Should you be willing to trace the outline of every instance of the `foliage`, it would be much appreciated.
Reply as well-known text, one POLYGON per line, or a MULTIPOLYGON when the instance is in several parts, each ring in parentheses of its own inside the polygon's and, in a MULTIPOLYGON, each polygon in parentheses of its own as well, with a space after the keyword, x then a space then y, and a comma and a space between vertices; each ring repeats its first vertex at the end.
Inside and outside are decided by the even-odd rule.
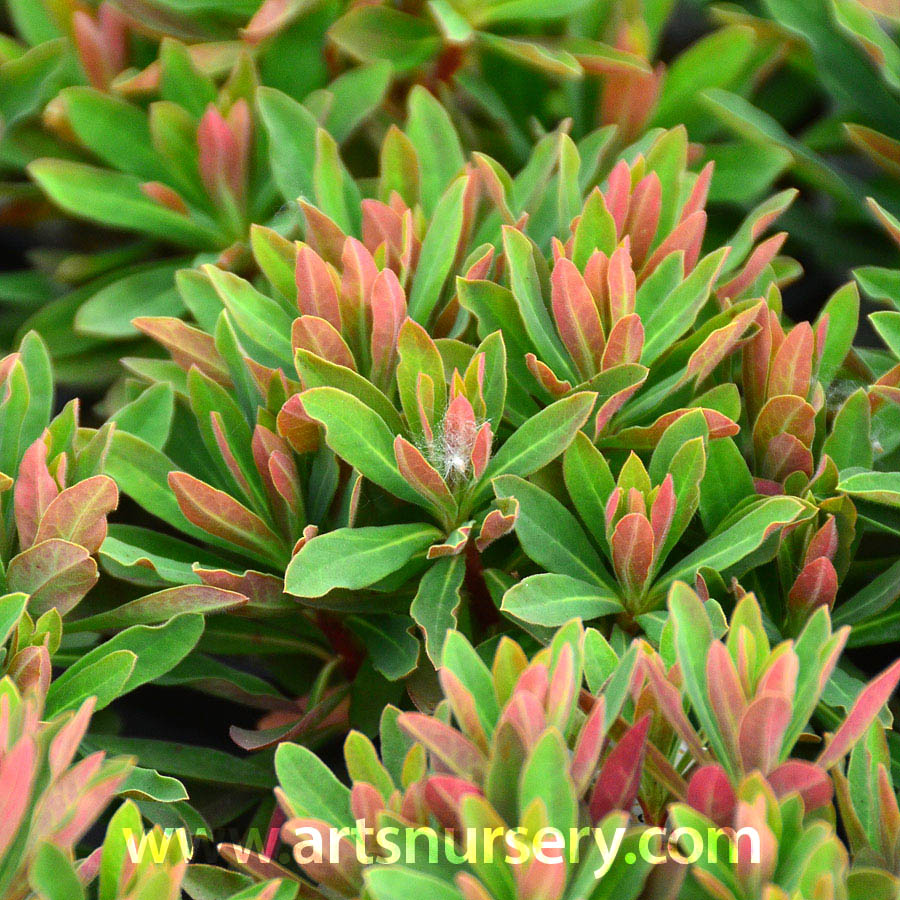
POLYGON ((507 900, 895 898, 898 888, 900 742, 891 714, 900 623, 900 148, 898 21, 894 4, 874 0, 774 1, 724 7, 656 0, 437 0, 399 3, 314 0, 6 0, 9 33, 0 36, 0 223, 25 235, 27 268, 0 276, 0 582, 0 898, 283 900, 302 898, 507 900), (360 824, 435 843, 442 861, 400 860, 372 836, 345 833, 332 860, 309 856, 309 842, 360 824), (517 829, 523 846, 551 826, 564 835, 553 859, 505 860, 474 844, 469 828, 517 829), (693 854, 687 828, 722 839, 718 858, 693 854), (188 709, 190 744, 175 741, 177 711, 188 709))

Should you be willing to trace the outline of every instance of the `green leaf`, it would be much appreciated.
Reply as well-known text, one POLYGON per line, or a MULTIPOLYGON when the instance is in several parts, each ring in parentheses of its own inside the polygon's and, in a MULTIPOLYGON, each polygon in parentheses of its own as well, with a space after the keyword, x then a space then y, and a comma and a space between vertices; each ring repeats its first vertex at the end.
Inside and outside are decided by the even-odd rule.
POLYGON ((204 627, 203 616, 188 614, 178 616, 163 625, 153 626, 138 625, 125 630, 79 658, 51 683, 47 699, 48 715, 54 706, 56 693, 62 696, 73 693, 69 685, 79 679, 89 682, 93 676, 84 677, 85 671, 98 663, 102 664, 108 657, 117 656, 124 651, 137 659, 117 696, 122 695, 168 672, 190 652, 198 642, 204 627), (54 694, 54 703, 50 702, 54 694))
POLYGON ((580 392, 553 403, 529 419, 510 436, 487 466, 481 484, 475 494, 475 501, 481 502, 489 495, 491 479, 507 473, 526 477, 551 462, 569 446, 575 435, 587 420, 595 401, 596 395, 589 392, 580 392))
POLYGON ((315 138, 318 126, 316 120, 306 108, 285 94, 271 87, 261 86, 257 92, 258 108, 269 138, 268 143, 269 159, 274 179, 284 199, 291 202, 299 198, 313 199, 313 174, 315 163, 315 138))
POLYGON ((428 898, 428 900, 459 900, 460 894, 453 885, 441 879, 426 873, 394 866, 395 867, 370 867, 365 874, 366 887, 373 900, 408 900, 412 897, 428 898))
POLYGON ((622 604, 616 594, 603 587, 564 575, 552 574, 539 574, 528 577, 512 587, 504 596, 501 610, 514 618, 532 624, 557 628, 574 618, 588 621, 623 611, 622 604))
POLYGON ((286 742, 280 744, 275 754, 275 771, 292 816, 318 819, 338 827, 352 827, 354 823, 350 807, 350 791, 309 748, 286 742))
POLYGON ((555 498, 540 488, 516 476, 506 475, 495 479, 493 485, 497 497, 515 497, 519 504, 519 512, 515 526, 516 533, 524 550, 530 558, 548 571, 612 590, 615 584, 599 555, 590 542, 575 517, 555 498))
POLYGON ((359 637, 365 646, 370 660, 374 668, 390 681, 396 681, 409 675, 416 667, 419 654, 419 642, 410 632, 414 622, 406 615, 380 615, 369 617, 352 616, 347 619, 348 628, 359 637))
POLYGON ((558 830, 566 841, 577 822, 578 812, 574 790, 569 773, 570 753, 560 732, 554 728, 548 728, 538 740, 522 773, 519 789, 519 808, 526 811, 534 801, 542 801, 546 809, 548 826, 558 830))
POLYGON ((156 624, 170 620, 174 616, 186 613, 211 614, 233 609, 246 604, 246 597, 239 593, 205 585, 187 584, 171 587, 137 599, 107 611, 67 623, 66 628, 68 633, 88 631, 111 631, 135 625, 156 624))
POLYGON ((316 200, 316 205, 346 233, 358 233, 360 228, 360 194, 356 183, 343 164, 337 144, 324 128, 319 128, 316 134, 316 156, 313 174, 314 193, 316 200))
POLYGON ((267 791, 273 786, 274 776, 269 765, 263 766, 249 759, 243 759, 216 749, 174 743, 170 741, 92 733, 86 739, 86 745, 93 750, 102 750, 113 756, 123 755, 136 757, 142 766, 188 781, 267 791))
POLYGON ((248 281, 211 265, 206 265, 201 269, 209 279, 225 307, 233 318, 235 325, 258 347, 263 350, 274 366, 289 367, 293 361, 293 352, 290 339, 292 320, 280 304, 256 290, 248 281))
POLYGON ((795 520, 809 508, 801 501, 792 497, 772 497, 755 504, 735 522, 710 538, 663 575, 652 588, 651 599, 661 600, 675 580, 693 584, 697 571, 702 567, 708 567, 724 575, 736 570, 744 571, 739 564, 757 563, 754 554, 764 543, 769 536, 777 532, 785 525, 795 520))
POLYGON ((756 42, 755 32, 749 27, 738 25, 721 29, 698 40, 677 56, 666 73, 652 121, 655 126, 670 127, 683 124, 694 134, 694 126, 703 125, 704 113, 695 100, 700 91, 713 87, 728 88, 742 76, 751 58, 756 42))
POLYGON ((423 242, 409 299, 408 315, 421 324, 427 324, 438 303, 453 262, 463 223, 463 201, 468 181, 464 176, 453 182, 438 201, 423 242))
POLYGON ((124 802, 110 819, 103 844, 99 875, 99 900, 116 900, 122 871, 126 864, 129 836, 136 836, 142 832, 142 820, 136 805, 132 802, 124 802))
POLYGON ((369 479, 401 499, 418 504, 423 500, 403 478, 397 466, 393 448, 394 436, 382 418, 366 404, 347 392, 331 387, 320 387, 304 391, 301 396, 305 412, 325 427, 327 445, 339 456, 369 479))
POLYGON ((417 67, 426 62, 440 50, 441 38, 432 24, 425 18, 407 14, 386 6, 365 6, 352 8, 336 22, 329 32, 329 37, 341 50, 364 62, 372 62, 383 59, 391 63, 397 72, 403 72, 417 67))
POLYGON ((125 692, 125 687, 136 665, 137 658, 134 653, 124 649, 109 652, 89 663, 72 667, 52 682, 46 696, 46 710, 50 717, 71 709, 77 709, 90 696, 96 697, 96 710, 102 709, 125 692))
POLYGON ((662 300, 644 320, 645 338, 641 359, 643 365, 649 366, 685 332, 693 324, 706 301, 728 253, 728 248, 720 248, 701 259, 690 275, 662 300))
POLYGON ((828 316, 827 332, 822 351, 822 357, 818 371, 818 378, 824 389, 828 388, 839 370, 851 348, 858 327, 859 309, 859 293, 854 283, 848 283, 836 291, 827 302, 819 317, 818 323, 828 316))
POLYGON ((823 444, 823 452, 832 458, 839 472, 856 467, 867 469, 873 466, 873 448, 872 443, 869 399, 865 389, 861 388, 846 399, 835 417, 831 431, 823 444))
POLYGON ((706 471, 700 486, 700 515, 706 533, 712 533, 718 526, 737 506, 742 500, 755 494, 755 487, 748 467, 736 444, 729 437, 709 442, 707 447, 706 471))
POLYGON ((63 850, 52 843, 43 842, 35 855, 29 874, 29 883, 38 896, 44 900, 84 900, 84 890, 72 862, 63 850))
POLYGON ((862 622, 884 611, 900 597, 900 562, 897 562, 872 580, 860 591, 851 598, 841 603, 836 607, 832 619, 835 626, 862 622))
POLYGON ((200 223, 156 203, 142 193, 139 180, 133 176, 100 169, 76 162, 54 159, 40 159, 28 165, 28 173, 53 202, 72 215, 129 231, 136 231, 183 246, 200 249, 214 249, 224 244, 222 236, 217 229, 200 223))
POLYGON ((505 227, 503 231, 503 244, 509 268, 510 285, 528 334, 540 359, 550 367, 558 377, 569 379, 573 384, 578 381, 567 354, 559 338, 542 295, 542 289, 535 263, 534 248, 529 238, 516 229, 505 227))
POLYGON ((442 534, 437 528, 423 524, 409 524, 355 528, 342 528, 316 537, 307 542, 290 562, 285 575, 285 590, 295 596, 310 598, 320 597, 337 588, 356 590, 366 587, 395 572, 416 556, 423 553, 442 534))
POLYGON ((675 647, 687 695, 719 762, 733 773, 734 761, 721 734, 716 717, 710 705, 706 668, 709 649, 714 639, 711 623, 702 603, 694 592, 683 583, 675 583, 669 596, 669 607, 674 627, 675 647))
POLYGON ((329 84, 327 91, 333 99, 324 124, 327 131, 340 143, 349 138, 359 125, 381 105, 391 81, 393 70, 391 65, 384 60, 375 63, 348 70, 329 84))
POLYGON ((435 666, 439 666, 441 654, 447 633, 457 626, 456 613, 461 601, 460 591, 465 573, 465 558, 462 553, 437 560, 421 579, 416 595, 412 602, 410 613, 423 632, 426 651, 435 666))
POLYGON ((465 689, 472 695, 479 720, 486 734, 492 734, 500 714, 498 703, 494 688, 493 676, 479 655, 469 642, 460 632, 453 630, 447 633, 440 664, 454 675, 465 689))
POLYGON ((166 181, 168 172, 160 163, 160 156, 154 147, 146 113, 138 107, 116 97, 88 87, 71 87, 59 94, 69 123, 81 143, 106 163, 117 170, 137 177, 142 181, 166 181))
POLYGON ((13 593, 0 597, 0 649, 2 647, 18 624, 26 608, 29 599, 26 593, 13 593))
POLYGON ((385 395, 372 382, 350 369, 331 362, 308 351, 300 349, 296 353, 295 364, 304 387, 308 389, 319 387, 333 387, 352 395, 378 415, 395 434, 403 432, 403 423, 399 414, 385 395))
POLYGON ((177 317, 184 313, 185 307, 175 287, 174 276, 177 270, 187 264, 186 258, 175 261, 135 268, 131 273, 114 281, 91 296, 80 308, 75 317, 75 324, 78 330, 88 335, 112 339, 134 338, 139 334, 131 321, 137 317, 168 316, 177 317))
POLYGON ((843 478, 837 486, 837 490, 844 492, 851 496, 865 500, 894 507, 900 507, 900 473, 894 472, 876 472, 858 472, 843 478))
POLYGON ((579 431, 565 453, 563 460, 563 474, 566 486, 575 508, 583 523, 597 541, 605 541, 605 506, 615 487, 615 483, 606 460, 584 432, 579 431))
POLYGON ((175 778, 161 775, 156 770, 136 767, 122 786, 119 792, 122 796, 129 797, 139 800, 147 800, 165 803, 173 803, 188 799, 188 794, 183 784, 175 778))
POLYGON ((116 423, 116 427, 145 441, 158 450, 162 450, 168 440, 174 412, 174 393, 169 385, 161 383, 150 386, 137 398, 119 409, 109 420, 116 423))

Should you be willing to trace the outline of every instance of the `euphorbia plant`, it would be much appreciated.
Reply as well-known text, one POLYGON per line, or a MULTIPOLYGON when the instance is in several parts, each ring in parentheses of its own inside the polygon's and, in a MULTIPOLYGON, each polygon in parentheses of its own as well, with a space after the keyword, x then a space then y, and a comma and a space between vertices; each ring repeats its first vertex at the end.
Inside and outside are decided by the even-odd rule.
MULTIPOLYGON (((32 688, 21 694, 8 677, 0 680, 0 782, 4 785, 3 825, 0 829, 0 891, 12 900, 31 896, 34 875, 38 876, 47 859, 62 859, 68 868, 77 843, 100 816, 127 778, 134 762, 126 758, 107 760, 102 752, 74 762, 78 746, 87 729, 95 702, 88 698, 76 708, 42 721, 44 713, 44 690, 32 688)), ((79 875, 73 874, 77 885, 80 877, 87 881, 94 877, 99 859, 95 858, 81 862, 79 875)))
POLYGON ((716 835, 716 852, 697 853, 687 840, 682 851, 695 860, 686 878, 693 896, 734 900, 755 900, 764 898, 819 897, 841 900, 874 895, 851 890, 848 878, 848 854, 831 823, 804 817, 804 800, 795 793, 780 798, 764 779, 755 773, 744 778, 737 788, 730 833, 721 831, 721 820, 685 804, 674 804, 670 809, 672 825, 691 834, 716 835))
MULTIPOLYGON (((322 895, 393 897, 408 892, 451 898, 585 896, 614 883, 625 898, 641 896, 651 865, 636 853, 642 830, 631 820, 631 807, 638 790, 649 719, 623 726, 614 745, 608 733, 626 704, 636 658, 634 650, 618 661, 603 639, 574 622, 561 629, 551 645, 531 659, 509 638, 498 643, 490 668, 460 633, 448 634, 439 675, 444 698, 432 714, 402 712, 389 706, 381 720, 381 758, 370 740, 355 731, 347 739, 344 752, 353 787, 344 787, 307 749, 286 743, 277 750, 278 799, 288 817, 281 832, 306 876, 318 884, 322 895), (430 868, 410 858, 388 859, 380 829, 393 829, 398 848, 405 846, 405 833, 430 829, 455 866, 430 868), (524 847, 548 826, 562 835, 562 842, 544 860, 528 852, 517 861, 504 861, 503 832, 516 830, 524 847), (320 835, 326 848, 331 828, 365 826, 357 844, 343 836, 336 859, 310 854, 310 835, 320 835), (607 684, 586 715, 581 709, 583 669, 607 684), (604 862, 590 828, 598 828, 608 841, 621 828, 617 857, 604 862), (499 829, 500 838, 486 835, 486 829, 499 829)), ((246 865, 261 874, 275 870, 267 860, 253 856, 246 865)), ((227 858, 235 858, 234 848, 224 848, 227 858)))
POLYGON ((562 616, 577 614, 587 619, 618 613, 621 625, 632 631, 642 615, 664 606, 670 586, 678 579, 692 583, 707 569, 726 577, 738 575, 775 556, 780 529, 812 513, 803 502, 796 498, 744 496, 735 508, 673 563, 666 562, 686 533, 698 535, 696 527, 688 532, 702 501, 708 448, 715 446, 703 410, 695 409, 676 419, 663 433, 647 465, 632 451, 614 478, 606 459, 584 433, 579 434, 564 455, 562 473, 571 508, 543 487, 512 477, 499 478, 493 485, 498 497, 516 499, 519 509, 515 528, 523 549, 545 572, 529 575, 506 591, 502 608, 516 619, 538 626, 558 627, 562 616))
MULTIPOLYGON (((481 335, 500 327, 510 352, 510 377, 517 390, 541 404, 574 390, 593 389, 600 394, 592 434, 599 446, 607 448, 652 448, 667 425, 690 406, 705 407, 711 431, 719 438, 734 433, 741 406, 737 392, 727 381, 716 383, 715 372, 727 370, 728 359, 755 330, 754 319, 760 308, 759 294, 781 278, 772 266, 784 237, 778 234, 753 249, 758 237, 793 199, 790 191, 777 196, 754 210, 729 244, 700 257, 707 219, 705 205, 712 165, 697 175, 689 170, 687 136, 682 128, 653 135, 630 164, 621 159, 582 204, 574 173, 580 159, 575 148, 568 148, 573 160, 560 174, 560 189, 570 205, 560 205, 551 258, 515 229, 507 226, 503 233, 505 271, 500 279, 466 279, 459 282, 460 303, 477 318, 481 335)), ((522 398, 518 406, 527 410, 529 401, 522 398)))
POLYGON ((400 330, 397 346, 399 358, 392 395, 399 398, 399 411, 386 400, 376 408, 368 407, 355 394, 333 386, 313 387, 298 395, 305 414, 324 426, 324 439, 339 456, 373 484, 426 513, 439 527, 426 522, 338 530, 312 539, 294 556, 286 573, 286 590, 300 597, 316 598, 338 589, 360 590, 386 579, 398 590, 411 575, 419 588, 410 610, 426 634, 427 648, 433 659, 455 617, 463 580, 467 573, 475 620, 484 628, 496 614, 481 571, 479 554, 513 526, 516 506, 505 504, 491 508, 490 482, 504 473, 526 476, 552 462, 566 447, 590 414, 595 395, 585 391, 550 405, 510 433, 501 427, 506 387, 505 347, 499 335, 490 336, 477 348, 462 372, 454 366, 450 373, 438 347, 423 328, 408 318, 400 330), (347 565, 347 556, 358 549, 353 565, 347 565))
POLYGON ((873 896, 893 897, 900 886, 899 832, 900 818, 886 733, 883 725, 875 720, 851 752, 845 768, 839 765, 832 772, 835 788, 835 797, 841 823, 847 835, 851 862, 850 887, 861 896, 865 890, 873 896))
POLYGON ((654 653, 645 658, 645 670, 661 712, 684 743, 694 766, 688 771, 687 803, 725 825, 732 818, 743 778, 757 772, 777 798, 799 793, 807 813, 828 804, 833 794, 827 771, 841 762, 882 709, 900 680, 900 662, 895 663, 862 689, 847 716, 832 733, 824 737, 822 749, 812 761, 797 756, 798 742, 807 732, 849 633, 846 627, 832 633, 827 607, 817 609, 797 639, 771 646, 763 625, 759 603, 751 594, 743 597, 732 615, 724 640, 719 638, 718 618, 709 612, 695 592, 682 583, 674 584, 669 600, 671 634, 663 639, 663 656, 654 653), (700 726, 699 732, 682 709, 682 690, 700 726), (671 680, 674 676, 684 687, 681 691, 671 680))

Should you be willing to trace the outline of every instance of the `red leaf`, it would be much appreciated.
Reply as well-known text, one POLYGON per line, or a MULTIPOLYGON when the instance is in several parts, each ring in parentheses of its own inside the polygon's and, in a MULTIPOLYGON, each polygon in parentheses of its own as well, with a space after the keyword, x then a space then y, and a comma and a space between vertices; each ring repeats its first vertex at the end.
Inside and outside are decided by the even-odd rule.
POLYGON ((532 353, 527 353, 525 359, 528 368, 542 387, 555 397, 561 396, 569 392, 572 388, 572 384, 567 380, 559 380, 549 367, 542 362, 532 353))
POLYGON ((838 588, 838 578, 833 563, 826 557, 819 557, 806 565, 797 577, 789 593, 789 606, 808 615, 820 606, 825 606, 830 610, 833 606, 838 588))
POLYGON ((319 447, 320 439, 320 426, 305 413, 299 394, 293 394, 285 403, 277 417, 277 427, 279 435, 284 438, 295 452, 302 454, 315 451, 319 447))
POLYGON ((196 366, 201 372, 224 387, 231 387, 232 383, 227 367, 217 350, 212 336, 188 325, 179 319, 171 317, 138 317, 131 322, 135 327, 168 350, 174 362, 184 370, 189 372, 192 366, 196 366))
POLYGON ((341 264, 343 249, 347 237, 336 223, 321 211, 301 198, 298 202, 304 214, 306 224, 305 235, 310 246, 327 262, 337 266, 341 264))
POLYGON ((763 456, 771 440, 779 434, 786 433, 793 435, 804 446, 811 447, 815 436, 815 409, 800 397, 795 395, 779 395, 769 400, 761 410, 754 425, 753 433, 754 447, 759 457, 763 456))
POLYGON ((667 536, 676 511, 676 502, 673 483, 673 476, 668 472, 653 501, 650 514, 650 519, 654 540, 654 545, 657 550, 662 547, 667 536))
POLYGON ((394 440, 394 453, 401 474, 411 487, 441 510, 455 510, 455 502, 443 478, 431 465, 417 448, 399 434, 394 440))
POLYGON ((370 300, 373 285, 378 274, 378 269, 373 257, 362 243, 354 237, 347 237, 342 252, 342 276, 339 305, 343 333, 348 336, 351 346, 365 346, 368 342, 367 338, 371 330, 371 313, 370 300))
POLYGON ((738 315, 726 325, 712 332, 692 354, 686 368, 685 380, 693 377, 695 384, 700 384, 711 375, 718 364, 733 353, 739 345, 745 333, 756 320, 764 304, 760 303, 738 315))
POLYGON ((605 698, 601 695, 597 700, 581 729, 573 755, 570 773, 578 796, 583 796, 597 767, 604 744, 605 736, 604 722, 605 716, 605 698))
POLYGON ((787 232, 782 232, 772 236, 757 246, 740 272, 728 282, 717 289, 716 293, 719 298, 726 300, 734 300, 738 298, 754 284, 762 272, 778 253, 787 237, 787 232))
MULTIPOLYGON (((243 197, 246 160, 246 150, 239 137, 221 114, 214 104, 210 103, 200 121, 197 131, 197 141, 199 152, 199 167, 201 179, 211 199, 218 199, 221 191, 226 190, 235 198, 243 197)), ((246 101, 238 100, 242 103, 246 106, 246 101)))
POLYGON ((612 811, 619 809, 629 812, 639 789, 647 738, 652 716, 648 713, 637 723, 628 729, 613 749, 605 761, 591 796, 589 807, 591 822, 596 824, 612 811))
POLYGON ((670 253, 678 251, 684 251, 684 273, 686 277, 693 269, 698 259, 706 226, 707 216, 705 211, 698 211, 679 223, 659 245, 642 269, 638 278, 639 286, 670 253))
POLYGON ((377 276, 372 286, 371 299, 371 309, 372 323, 371 329, 372 381, 383 388, 389 387, 392 381, 397 359, 397 340, 401 326, 406 316, 407 307, 405 294, 394 272, 389 269, 384 269, 377 276))
POLYGON ((268 558, 281 558, 282 542, 259 517, 225 492, 216 489, 184 472, 170 472, 168 482, 175 495, 181 511, 190 522, 210 534, 241 548, 261 554, 268 558))
POLYGON ((817 764, 802 760, 790 759, 776 768, 768 774, 767 779, 777 797, 781 798, 793 792, 799 793, 803 800, 807 812, 826 806, 832 800, 833 786, 824 769, 817 764))
POLYGON ((449 771, 462 778, 478 783, 484 776, 485 760, 480 750, 470 741, 450 726, 435 718, 420 713, 406 712, 398 717, 397 724, 408 736, 422 744, 430 753, 435 760, 440 762, 449 771))
POLYGON ((464 797, 473 794, 483 797, 483 791, 468 780, 448 775, 435 775, 428 778, 424 790, 425 801, 430 811, 444 828, 453 830, 460 827, 460 803, 464 797))
POLYGON ((686 801, 690 806, 703 814, 721 828, 732 824, 737 798, 725 770, 719 764, 710 764, 697 769, 692 776, 688 785, 686 801))
POLYGON ((650 171, 636 186, 630 200, 627 219, 624 230, 630 237, 630 247, 636 269, 640 268, 646 258, 656 234, 661 211, 661 183, 656 172, 650 171))
POLYGON ((728 650, 720 641, 714 641, 709 648, 706 663, 706 676, 710 706, 730 752, 737 752, 739 720, 747 704, 738 674, 728 650))
MULTIPOLYGON (((607 270, 608 302, 611 323, 615 326, 621 320, 634 314, 636 291, 636 280, 632 265, 629 237, 626 237, 624 241, 610 256, 607 270)), ((637 362, 637 358, 629 361, 637 362)), ((643 328, 641 332, 643 337, 643 328)))
POLYGON ((99 577, 96 563, 84 547, 65 540, 51 539, 39 542, 15 556, 9 563, 7 574, 7 588, 11 591, 20 591, 29 594, 28 609, 33 616, 38 616, 55 607, 62 617, 76 606, 97 582, 99 577))

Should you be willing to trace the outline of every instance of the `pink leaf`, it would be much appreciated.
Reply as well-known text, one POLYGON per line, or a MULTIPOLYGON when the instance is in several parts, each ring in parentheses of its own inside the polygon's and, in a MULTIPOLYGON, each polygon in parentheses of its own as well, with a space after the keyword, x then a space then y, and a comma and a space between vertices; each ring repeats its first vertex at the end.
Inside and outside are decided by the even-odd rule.
POLYGON ((753 699, 740 717, 739 732, 739 746, 743 769, 747 772, 757 769, 766 774, 775 767, 781 752, 782 739, 790 722, 792 713, 792 701, 779 694, 764 694, 753 699))
POLYGON ((608 337, 607 344, 602 360, 602 370, 606 371, 618 365, 639 363, 644 341, 644 329, 640 318, 635 312, 617 320, 612 328, 608 337))
POLYGON ((397 724, 408 736, 422 744, 431 754, 433 758, 441 763, 451 772, 462 778, 478 783, 483 779, 485 764, 485 759, 478 747, 450 726, 435 718, 420 713, 406 712, 398 717, 397 724))
POLYGON ((372 382, 384 388, 388 388, 392 380, 397 359, 397 341, 401 325, 405 319, 407 306, 405 294, 394 272, 389 269, 383 269, 377 276, 372 286, 371 301, 372 331, 371 329, 372 382))
POLYGON ((632 267, 629 239, 626 237, 624 241, 610 256, 607 273, 608 297, 610 320, 613 325, 634 313, 636 290, 636 279, 632 267))
POLYGON ((557 330, 567 350, 584 378, 589 378, 599 370, 605 344, 605 340, 599 314, 593 298, 584 279, 570 259, 561 258, 554 267, 551 282, 551 301, 557 330))
POLYGON ((809 393, 813 360, 814 342, 812 327, 809 322, 800 322, 787 335, 775 355, 771 368, 767 393, 769 397, 792 394, 806 399, 809 393))
POLYGON ((301 245, 298 251, 295 272, 295 281, 298 289, 297 302, 300 312, 305 315, 316 316, 327 321, 340 333, 341 325, 337 287, 331 272, 323 259, 309 246, 301 245))
POLYGON ((24 549, 30 547, 34 541, 40 521, 51 502, 59 493, 56 483, 50 474, 46 462, 48 448, 43 439, 38 439, 24 452, 14 490, 14 502, 16 526, 18 531, 20 547, 24 549))
POLYGON ((650 574, 655 550, 653 531, 650 523, 642 513, 628 513, 616 525, 610 540, 613 564, 618 578, 629 597, 638 599, 650 574))
POLYGON ((63 491, 51 501, 42 518, 35 539, 36 543, 54 538, 58 538, 81 545, 90 553, 97 552, 105 537, 107 529, 106 515, 118 506, 118 490, 114 481, 106 475, 97 475, 75 484, 63 491))
POLYGON ((900 659, 868 684, 857 698, 847 717, 828 743, 817 761, 818 765, 827 770, 840 761, 865 732, 892 694, 900 678, 900 659))

